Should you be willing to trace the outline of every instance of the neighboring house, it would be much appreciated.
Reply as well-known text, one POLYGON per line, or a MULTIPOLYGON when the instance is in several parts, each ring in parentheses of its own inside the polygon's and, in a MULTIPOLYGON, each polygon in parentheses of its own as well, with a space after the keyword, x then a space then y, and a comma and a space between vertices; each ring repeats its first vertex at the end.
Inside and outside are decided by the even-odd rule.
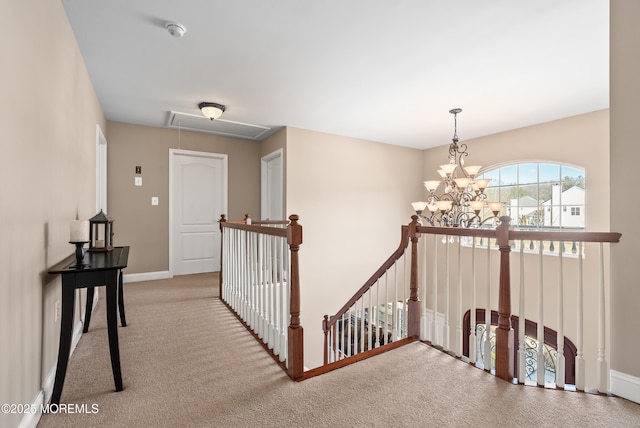
POLYGON ((579 186, 574 186, 560 193, 560 185, 555 183, 552 187, 552 198, 540 204, 544 207, 544 226, 555 227, 581 228, 585 228, 585 190, 579 186))
POLYGON ((528 195, 517 199, 511 199, 508 206, 506 206, 506 214, 513 219, 518 219, 516 224, 525 225, 537 224, 536 220, 537 216, 539 202, 534 198, 528 195))

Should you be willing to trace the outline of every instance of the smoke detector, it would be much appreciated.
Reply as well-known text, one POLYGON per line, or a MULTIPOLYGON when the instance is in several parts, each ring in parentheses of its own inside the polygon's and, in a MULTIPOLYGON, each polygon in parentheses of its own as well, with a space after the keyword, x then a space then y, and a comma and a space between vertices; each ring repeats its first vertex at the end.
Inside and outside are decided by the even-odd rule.
POLYGON ((186 28, 180 24, 171 22, 166 24, 165 27, 171 36, 178 38, 180 38, 185 34, 186 30, 186 28))

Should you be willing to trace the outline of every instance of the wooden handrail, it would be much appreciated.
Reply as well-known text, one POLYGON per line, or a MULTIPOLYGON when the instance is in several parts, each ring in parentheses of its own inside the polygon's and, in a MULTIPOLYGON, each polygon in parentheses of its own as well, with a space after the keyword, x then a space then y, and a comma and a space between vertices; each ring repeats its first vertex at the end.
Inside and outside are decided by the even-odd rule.
POLYGON ((375 272, 351 298, 334 316, 330 317, 327 314, 323 323, 323 328, 326 333, 336 324, 337 320, 345 314, 353 305, 359 299, 375 284, 377 280, 381 278, 386 271, 403 255, 409 241, 409 226, 403 225, 401 229, 401 240, 399 246, 394 252, 375 272))

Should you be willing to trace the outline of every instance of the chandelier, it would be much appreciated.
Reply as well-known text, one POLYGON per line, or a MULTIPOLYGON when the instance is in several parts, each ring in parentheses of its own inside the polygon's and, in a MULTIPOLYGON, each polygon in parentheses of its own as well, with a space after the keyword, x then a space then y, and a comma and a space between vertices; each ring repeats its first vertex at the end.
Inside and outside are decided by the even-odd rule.
POLYGON ((454 134, 449 149, 448 163, 440 166, 439 173, 441 180, 424 181, 424 185, 428 192, 427 201, 412 202, 412 206, 421 221, 425 220, 432 226, 465 227, 480 227, 490 220, 497 218, 504 205, 500 202, 488 202, 485 191, 491 179, 475 179, 482 166, 465 166, 465 157, 468 156, 466 144, 460 143, 457 134, 457 114, 463 110, 456 108, 449 111, 454 117, 454 134), (493 215, 482 219, 486 206, 493 215), (441 187, 442 193, 438 195, 436 191, 441 187), (426 208, 428 215, 422 215, 426 208))

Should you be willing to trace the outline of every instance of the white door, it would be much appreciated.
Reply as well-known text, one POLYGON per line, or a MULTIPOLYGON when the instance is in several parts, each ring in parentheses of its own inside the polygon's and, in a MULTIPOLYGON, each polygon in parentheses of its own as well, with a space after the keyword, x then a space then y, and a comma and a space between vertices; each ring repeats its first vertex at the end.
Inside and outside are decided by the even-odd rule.
POLYGON ((179 275, 218 271, 220 267, 220 232, 218 220, 221 214, 226 213, 227 197, 227 155, 177 150, 170 150, 170 224, 171 228, 170 261, 172 274, 179 275))
POLYGON ((283 150, 281 149, 261 158, 261 172, 262 178, 261 189, 261 218, 265 220, 284 220, 283 205, 283 165, 282 156, 283 150))

